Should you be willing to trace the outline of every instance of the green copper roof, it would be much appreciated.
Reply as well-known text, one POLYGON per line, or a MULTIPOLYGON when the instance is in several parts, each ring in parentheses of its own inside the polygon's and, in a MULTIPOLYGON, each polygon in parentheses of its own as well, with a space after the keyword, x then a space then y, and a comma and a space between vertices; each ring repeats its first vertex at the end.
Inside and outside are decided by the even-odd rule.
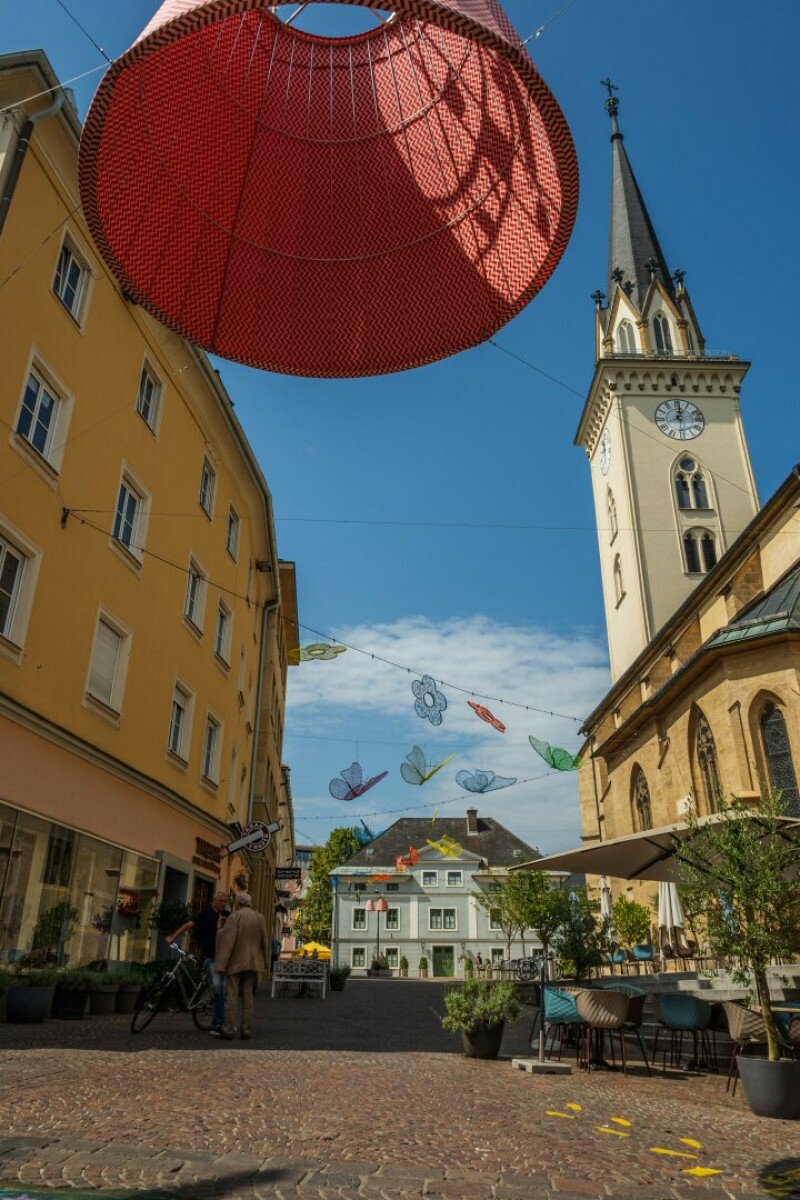
POLYGON ((710 647, 744 641, 770 634, 800 629, 800 562, 789 573, 762 597, 743 611, 735 620, 715 634, 706 644, 710 647))

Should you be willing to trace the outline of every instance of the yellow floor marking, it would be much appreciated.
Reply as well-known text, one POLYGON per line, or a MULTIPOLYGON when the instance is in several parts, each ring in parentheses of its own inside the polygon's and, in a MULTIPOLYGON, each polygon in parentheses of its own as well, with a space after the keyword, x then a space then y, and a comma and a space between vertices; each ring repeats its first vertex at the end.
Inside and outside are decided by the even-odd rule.
POLYGON ((546 1110, 546 1115, 568 1119, 576 1119, 574 1115, 572 1114, 562 1112, 553 1110, 546 1110))
POLYGON ((702 1145, 700 1142, 690 1138, 679 1138, 678 1140, 682 1143, 686 1145, 690 1146, 694 1148, 701 1149, 702 1145))
POLYGON ((616 1136, 627 1137, 631 1136, 630 1134, 622 1131, 605 1126, 596 1127, 597 1131, 602 1133, 609 1134, 616 1136))
POLYGON ((631 1127, 632 1123, 628 1120, 623 1118, 616 1117, 612 1117, 611 1120, 617 1124, 627 1127, 631 1127))
POLYGON ((570 1110, 579 1111, 583 1111, 581 1105, 576 1103, 568 1103, 564 1106, 570 1110))
POLYGON ((649 1152, 665 1156, 679 1157, 689 1159, 697 1159, 696 1155, 659 1147, 651 1147, 649 1152))
POLYGON ((682 1169, 681 1173, 698 1177, 702 1177, 724 1173, 721 1170, 699 1166, 686 1169, 682 1169))

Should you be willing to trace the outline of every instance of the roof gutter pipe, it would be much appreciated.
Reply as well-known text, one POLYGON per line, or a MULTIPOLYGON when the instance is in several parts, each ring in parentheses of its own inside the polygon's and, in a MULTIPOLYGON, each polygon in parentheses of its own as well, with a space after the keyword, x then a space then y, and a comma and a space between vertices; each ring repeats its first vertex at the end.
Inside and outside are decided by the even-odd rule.
POLYGON ((11 202, 36 125, 46 119, 57 114, 63 106, 65 95, 63 90, 59 90, 52 104, 28 117, 21 131, 2 197, 0 197, 0 234, 1 234, 9 211, 11 202))

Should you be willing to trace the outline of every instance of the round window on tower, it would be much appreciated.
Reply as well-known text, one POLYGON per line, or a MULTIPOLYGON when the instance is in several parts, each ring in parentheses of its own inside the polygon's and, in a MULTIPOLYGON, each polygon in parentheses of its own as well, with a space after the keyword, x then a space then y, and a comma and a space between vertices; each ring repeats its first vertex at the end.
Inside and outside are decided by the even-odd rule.
POLYGON ((695 463, 693 459, 689 457, 683 457, 680 461, 680 468, 685 471, 694 471, 695 467, 695 463))

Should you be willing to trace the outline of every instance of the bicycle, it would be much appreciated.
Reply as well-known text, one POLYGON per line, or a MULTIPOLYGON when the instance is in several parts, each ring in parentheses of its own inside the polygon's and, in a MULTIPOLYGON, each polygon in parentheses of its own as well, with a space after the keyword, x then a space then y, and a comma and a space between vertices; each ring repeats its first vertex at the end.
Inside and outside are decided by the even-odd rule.
POLYGON ((213 991, 211 983, 204 971, 199 979, 189 966, 189 962, 197 962, 196 957, 173 944, 171 948, 179 956, 173 968, 166 971, 141 993, 131 1023, 131 1033, 140 1033, 153 1020, 169 990, 174 987, 179 994, 179 1001, 169 1011, 190 1011, 195 1024, 200 1031, 207 1032, 211 1027, 213 1012, 213 991))

